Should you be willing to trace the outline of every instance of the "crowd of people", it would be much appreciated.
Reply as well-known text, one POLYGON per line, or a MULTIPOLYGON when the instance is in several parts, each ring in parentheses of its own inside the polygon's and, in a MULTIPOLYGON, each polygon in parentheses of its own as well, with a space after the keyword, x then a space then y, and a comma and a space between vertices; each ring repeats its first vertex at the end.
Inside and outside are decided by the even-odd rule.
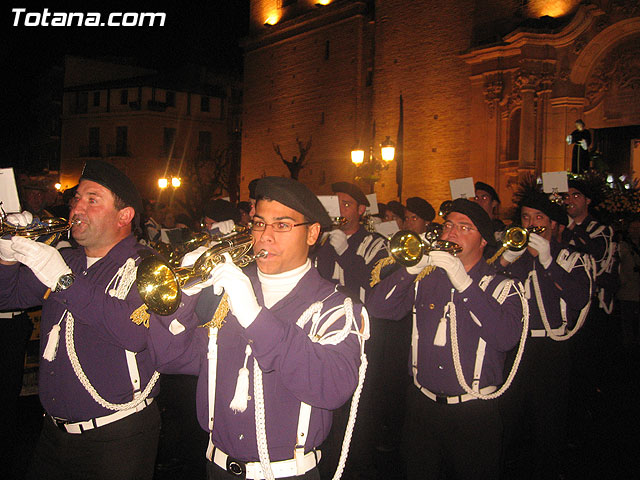
MULTIPOLYGON (((560 478, 563 451, 572 441, 590 401, 606 385, 607 347, 617 341, 609 318, 615 308, 621 313, 623 345, 637 345, 640 296, 640 219, 632 219, 626 232, 615 232, 592 215, 598 196, 586 180, 571 180, 561 203, 531 185, 520 188, 511 225, 499 219, 500 198, 493 186, 477 181, 474 199, 459 198, 441 205, 438 212, 421 196, 379 205, 379 221, 396 221, 398 229, 412 231, 421 239, 424 252, 411 262, 389 249, 389 240, 365 217, 370 202, 358 186, 345 181, 332 184, 342 219, 335 223, 315 194, 297 180, 268 176, 250 182, 247 203, 211 198, 197 220, 143 200, 128 177, 108 162, 88 161, 69 204, 71 244, 61 248, 18 236, 0 239, 0 310, 16 318, 26 309, 42 306, 39 393, 46 417, 26 478, 66 478, 153 479, 161 420, 157 399, 161 374, 196 376, 196 418, 209 440, 202 445, 208 479, 335 478, 376 478, 374 454, 398 450, 409 478, 504 478, 504 466, 524 451, 531 464, 530 478, 560 478), (138 266, 165 245, 180 246, 191 240, 196 232, 206 232, 205 240, 180 256, 179 265, 198 272, 161 300, 173 301, 169 314, 143 301, 157 285, 141 285, 136 276, 138 266), (252 250, 238 259, 232 238, 248 234, 252 250), (506 239, 513 230, 525 237, 520 245, 507 244, 506 239), (217 259, 202 266, 198 260, 213 248, 217 259)), ((28 228, 33 216, 27 211, 5 217, 7 223, 28 228)))

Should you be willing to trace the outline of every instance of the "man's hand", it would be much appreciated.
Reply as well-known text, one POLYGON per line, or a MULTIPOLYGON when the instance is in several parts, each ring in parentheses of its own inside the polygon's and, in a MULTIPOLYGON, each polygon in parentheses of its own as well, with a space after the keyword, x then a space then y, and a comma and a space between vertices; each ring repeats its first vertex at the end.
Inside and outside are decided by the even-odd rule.
POLYGON ((14 236, 11 240, 11 245, 14 252, 15 259, 30 268, 38 279, 46 286, 54 290, 60 277, 66 274, 72 273, 72 271, 66 263, 57 249, 51 246, 28 239, 24 237, 14 236))
POLYGON ((223 235, 226 235, 230 233, 234 230, 235 225, 233 220, 224 220, 226 221, 217 222, 212 224, 211 229, 212 231, 216 229, 223 235))
POLYGON ((515 262, 519 257, 525 253, 526 249, 526 248, 521 249, 523 250, 516 251, 508 249, 502 254, 502 256, 501 260, 505 260, 503 261, 508 264, 515 262))
POLYGON ((406 267, 406 269, 408 273, 413 275, 417 275, 422 272, 422 270, 428 266, 432 265, 431 259, 430 255, 423 255, 423 256, 419 262, 419 263, 415 265, 410 267, 406 267))
POLYGON ((13 262, 13 263, 17 262, 15 255, 15 251, 11 248, 12 243, 11 240, 0 239, 0 260, 7 262, 13 262))
POLYGON ((529 246, 538 252, 538 259, 545 269, 548 269, 552 262, 552 259, 550 251, 550 245, 549 241, 537 234, 531 232, 529 239, 529 246))
POLYGON ((207 251, 209 247, 206 246, 202 246, 184 255, 181 261, 181 267, 189 267, 193 266, 196 261, 203 253, 207 251))
POLYGON ((261 309, 258 303, 251 283, 248 277, 243 273, 241 269, 234 264, 229 262, 218 264, 211 272, 211 277, 215 286, 219 294, 222 287, 229 298, 230 309, 241 325, 245 328, 249 327, 254 321, 261 309))
POLYGON ((21 213, 16 213, 7 215, 6 222, 14 226, 25 227, 31 224, 33 220, 33 216, 29 211, 24 211, 21 213))
POLYGON ((431 265, 442 268, 447 274, 453 286, 461 293, 472 284, 472 278, 467 274, 463 265, 460 259, 446 252, 440 251, 433 251, 428 254, 431 258, 431 265))
POLYGON ((329 234, 329 241, 335 250, 338 255, 342 255, 348 248, 348 242, 346 234, 342 230, 338 229, 333 229, 329 234))

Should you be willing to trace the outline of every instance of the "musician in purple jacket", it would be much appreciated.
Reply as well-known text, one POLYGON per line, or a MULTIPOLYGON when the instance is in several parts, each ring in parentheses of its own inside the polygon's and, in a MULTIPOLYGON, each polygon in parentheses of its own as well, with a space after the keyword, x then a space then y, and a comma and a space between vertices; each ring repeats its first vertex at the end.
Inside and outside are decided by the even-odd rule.
MULTIPOLYGON (((198 375, 197 400, 198 419, 203 429, 211 434, 206 454, 208 479, 236 478, 243 475, 248 479, 292 477, 318 479, 319 446, 330 431, 332 411, 348 401, 353 393, 356 406, 365 376, 364 340, 368 337, 367 311, 336 290, 335 285, 321 278, 307 256, 309 249, 316 241, 322 227, 332 223, 316 196, 298 181, 277 177, 260 179, 256 188, 257 202, 252 227, 255 252, 267 252, 266 257, 258 258, 256 264, 241 270, 230 262, 217 265, 210 274, 215 290, 225 294, 211 321, 203 327, 194 327, 195 317, 151 317, 151 332, 154 350, 159 362, 164 358, 173 359, 159 368, 164 372, 198 375)), ((354 408, 348 432, 353 430, 354 408)))
POLYGON ((592 286, 593 261, 590 256, 577 252, 571 246, 556 242, 558 226, 564 221, 562 208, 549 200, 546 194, 539 192, 529 192, 520 199, 518 209, 521 224, 524 228, 545 227, 542 233, 530 233, 527 248, 519 251, 506 250, 499 260, 506 274, 523 282, 530 312, 529 339, 513 386, 502 399, 508 440, 517 446, 517 452, 526 451, 532 459, 532 478, 556 478, 559 473, 559 455, 566 442, 566 431, 571 362, 569 347, 570 338, 580 329, 588 313, 592 286), (531 441, 524 447, 522 438, 527 438, 531 441))
POLYGON ((375 288, 368 304, 373 315, 399 320, 413 310, 413 327, 410 369, 414 382, 409 391, 403 450, 405 454, 409 479, 438 478, 444 467, 456 478, 499 478, 502 426, 496 402, 477 400, 494 398, 503 382, 503 370, 506 353, 518 343, 526 316, 520 284, 501 275, 496 275, 494 269, 485 263, 482 255, 485 246, 495 242, 490 218, 480 205, 465 199, 456 199, 447 215, 441 239, 456 243, 463 249, 456 257, 446 251, 430 251, 416 266, 400 269, 382 280, 375 288), (417 274, 424 277, 416 282, 417 274), (423 271, 427 267, 436 269, 423 271))
POLYGON ((50 246, 21 237, 2 241, 2 266, 0 270, 0 308, 26 308, 42 304, 39 386, 40 399, 46 413, 41 434, 27 478, 67 479, 72 478, 127 479, 152 479, 160 425, 159 411, 153 400, 157 393, 157 378, 147 346, 148 326, 138 314, 143 303, 133 283, 142 247, 132 234, 132 226, 136 224, 142 211, 142 203, 133 182, 111 164, 96 160, 86 163, 69 213, 74 223, 71 234, 81 247, 58 250, 50 246))

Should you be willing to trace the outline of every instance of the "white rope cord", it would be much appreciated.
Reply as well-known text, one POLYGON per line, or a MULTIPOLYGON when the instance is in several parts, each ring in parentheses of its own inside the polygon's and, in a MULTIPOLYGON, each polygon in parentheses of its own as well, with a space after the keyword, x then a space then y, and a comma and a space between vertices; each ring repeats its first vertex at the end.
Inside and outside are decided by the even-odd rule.
POLYGON ((85 389, 98 404, 107 409, 117 411, 126 410, 137 407, 140 404, 145 401, 159 378, 160 374, 155 371, 149 382, 139 397, 135 398, 131 401, 123 404, 115 404, 104 400, 90 382, 82 368, 76 353, 73 336, 74 330, 74 319, 69 311, 66 318, 65 340, 69 358, 75 374, 85 389))
MULTIPOLYGON (((364 343, 366 339, 368 329, 366 325, 362 325, 364 334, 360 332, 353 312, 352 300, 346 297, 343 306, 346 321, 342 329, 330 332, 326 335, 319 336, 318 333, 321 319, 320 314, 323 304, 322 302, 316 302, 305 310, 296 323, 302 329, 312 318, 312 324, 308 336, 313 342, 323 345, 336 345, 342 342, 351 332, 358 336, 361 348, 361 362, 358 374, 358 384, 352 398, 347 426, 337 469, 332 480, 339 480, 344 470, 355 423, 358 406, 364 382, 366 370, 368 364, 364 348, 364 343)), ((265 480, 274 480, 269 456, 267 439, 262 372, 255 357, 253 367, 256 431, 257 445, 260 462, 265 480)), ((363 307, 363 323, 368 322, 368 318, 363 307)), ((326 314, 336 309, 332 309, 326 314)))
POLYGON ((542 298, 537 272, 534 268, 531 272, 532 282, 534 287, 534 291, 542 322, 545 330, 550 338, 555 341, 565 341, 571 338, 580 330, 586 319, 590 307, 591 299, 592 284, 593 282, 585 264, 585 268, 589 281, 589 299, 585 307, 582 309, 578 319, 574 328, 568 331, 563 335, 559 335, 553 332, 550 326, 542 298))
MULTIPOLYGON (((155 371, 152 376, 147 385, 140 395, 129 402, 122 404, 115 404, 107 401, 101 397, 86 375, 80 363, 75 349, 74 338, 74 319, 71 312, 67 312, 66 320, 65 337, 67 351, 74 373, 85 389, 98 404, 105 408, 117 411, 127 410, 136 407, 145 401, 157 382, 160 376, 159 372, 155 371)), ((133 258, 128 258, 126 262, 120 267, 105 289, 105 293, 122 300, 126 298, 132 285, 136 278, 137 267, 133 258), (112 289, 108 288, 113 284, 116 286, 112 289)))
POLYGON ((489 394, 482 394, 473 390, 468 384, 464 377, 461 364, 457 332, 457 325, 455 304, 451 301, 450 322, 450 334, 452 355, 454 363, 454 369, 460 386, 469 394, 476 398, 483 400, 489 400, 494 399, 502 395, 510 386, 518 370, 524 350, 529 329, 529 310, 528 303, 523 293, 513 281, 511 281, 512 285, 516 291, 521 301, 523 314, 522 319, 523 326, 519 345, 513 365, 505 382, 497 391, 489 394))

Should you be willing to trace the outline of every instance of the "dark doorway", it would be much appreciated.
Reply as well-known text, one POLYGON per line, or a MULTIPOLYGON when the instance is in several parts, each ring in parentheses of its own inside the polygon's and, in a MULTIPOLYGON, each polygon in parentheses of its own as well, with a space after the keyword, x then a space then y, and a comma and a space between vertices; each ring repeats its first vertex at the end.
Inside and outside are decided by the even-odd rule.
POLYGON ((631 141, 634 139, 640 139, 640 125, 634 125, 621 127, 597 129, 592 130, 594 134, 592 148, 592 158, 596 167, 612 173, 616 175, 628 174, 632 171, 631 158, 631 141))

